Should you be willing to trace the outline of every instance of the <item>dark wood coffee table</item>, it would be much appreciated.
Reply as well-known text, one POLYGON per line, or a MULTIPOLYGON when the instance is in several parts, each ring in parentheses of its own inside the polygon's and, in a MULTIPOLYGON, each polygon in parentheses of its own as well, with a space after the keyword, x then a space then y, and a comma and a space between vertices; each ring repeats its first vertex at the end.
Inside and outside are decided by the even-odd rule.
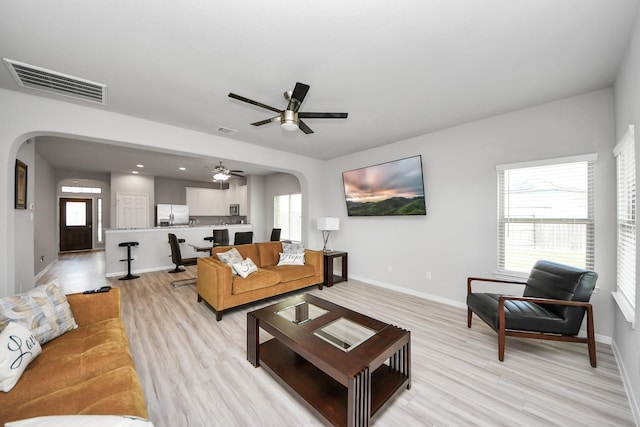
POLYGON ((374 319, 309 294, 303 294, 279 303, 247 313, 247 358, 255 367, 262 366, 284 387, 303 401, 319 416, 332 425, 341 426, 368 426, 371 418, 379 412, 390 399, 405 388, 410 389, 410 332, 374 319), (260 328, 274 337, 260 344, 260 328))

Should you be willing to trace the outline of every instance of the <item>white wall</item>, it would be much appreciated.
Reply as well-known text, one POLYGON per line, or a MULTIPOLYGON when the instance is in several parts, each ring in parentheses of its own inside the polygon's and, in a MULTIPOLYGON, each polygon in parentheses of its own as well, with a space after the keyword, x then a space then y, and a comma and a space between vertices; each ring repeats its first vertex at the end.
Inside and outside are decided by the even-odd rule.
MULTIPOLYGON (((0 170, 4 177, 0 182, 0 230, 6 238, 0 243, 0 296, 14 294, 19 276, 33 276, 33 226, 23 221, 17 223, 17 219, 24 220, 13 210, 13 174, 15 161, 19 146, 29 138, 42 135, 69 136, 99 142, 106 142, 178 154, 187 154, 241 161, 295 174, 298 178, 303 177, 302 194, 322 194, 322 161, 249 144, 235 140, 106 111, 97 107, 81 105, 33 95, 0 89, 0 170), (24 269, 19 264, 21 259, 27 259, 28 268, 24 269), (175 150, 175 141, 183 141, 180 150, 175 150), (18 238, 24 247, 16 248, 18 238)), ((302 235, 308 235, 309 247, 322 247, 321 240, 313 233, 309 233, 311 225, 306 222, 302 235)), ((308 210, 322 214, 323 206, 320 199, 307 196, 308 210)))
MULTIPOLYGON (((640 134, 640 39, 640 16, 637 16, 634 30, 626 57, 615 85, 616 135, 616 141, 621 139, 630 124, 636 125, 636 188, 640 188, 640 134)), ((640 328, 632 329, 619 310, 615 310, 615 330, 613 338, 614 344, 625 383, 636 419, 636 423, 640 424, 640 328)), ((638 286, 640 282, 640 259, 636 258, 636 323, 640 322, 640 290, 638 286)), ((640 240, 636 241, 636 253, 640 255, 640 240)))
POLYGON ((598 153, 595 171, 595 194, 596 242, 595 269, 600 275, 598 286, 602 290, 591 298, 595 307, 596 333, 605 339, 613 334, 613 308, 610 295, 615 278, 615 198, 614 165, 611 148, 614 137, 613 98, 611 89, 596 92, 494 117, 347 156, 327 162, 325 177, 326 214, 340 217, 340 230, 331 234, 333 249, 349 251, 349 275, 374 283, 433 298, 463 307, 466 295, 466 278, 472 275, 491 276, 497 268, 497 184, 496 165, 589 153, 598 153), (347 170, 397 159, 422 154, 427 210, 427 215, 420 217, 347 217, 341 172, 347 170), (431 272, 432 280, 426 280, 426 272, 431 272))
POLYGON ((34 250, 32 255, 34 266, 34 272, 36 275, 57 260, 59 235, 56 186, 55 172, 48 162, 36 154, 34 176, 35 186, 34 201, 37 200, 37 204, 34 211, 34 250))
POLYGON ((9 207, 15 215, 12 228, 16 231, 15 240, 11 242, 12 251, 16 258, 15 264, 16 272, 15 280, 12 281, 9 287, 12 292, 20 292, 28 290, 32 288, 34 284, 33 244, 34 240, 34 212, 29 208, 34 201, 35 189, 35 145, 31 139, 21 144, 16 158, 20 160, 27 165, 27 209, 14 209, 14 185, 15 157, 13 160, 9 169, 12 176, 10 180, 11 184, 11 190, 10 195, 6 198, 11 202, 9 207))

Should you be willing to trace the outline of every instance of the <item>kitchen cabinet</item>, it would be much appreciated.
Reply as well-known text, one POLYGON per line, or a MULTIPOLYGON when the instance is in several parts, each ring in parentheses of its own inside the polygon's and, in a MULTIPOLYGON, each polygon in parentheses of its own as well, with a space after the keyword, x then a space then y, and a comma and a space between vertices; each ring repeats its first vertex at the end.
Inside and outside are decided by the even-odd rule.
POLYGON ((223 190, 207 188, 186 187, 186 201, 189 208, 189 212, 190 216, 225 216, 229 215, 229 211, 228 207, 229 203, 227 194, 229 190, 223 190))

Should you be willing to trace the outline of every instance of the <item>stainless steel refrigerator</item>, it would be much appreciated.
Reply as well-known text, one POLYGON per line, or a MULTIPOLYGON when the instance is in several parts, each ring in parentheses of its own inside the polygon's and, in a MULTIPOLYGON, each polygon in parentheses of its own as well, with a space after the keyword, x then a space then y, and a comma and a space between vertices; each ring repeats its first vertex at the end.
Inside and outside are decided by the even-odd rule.
POLYGON ((189 225, 189 209, 187 205, 156 204, 156 226, 189 225))

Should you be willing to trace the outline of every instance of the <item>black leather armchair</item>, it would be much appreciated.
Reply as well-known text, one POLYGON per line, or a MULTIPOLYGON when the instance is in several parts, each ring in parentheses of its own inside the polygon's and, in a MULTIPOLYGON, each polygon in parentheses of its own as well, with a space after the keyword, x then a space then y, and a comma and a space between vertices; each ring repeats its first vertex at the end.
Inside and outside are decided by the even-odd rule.
POLYGON ((548 261, 538 261, 533 268, 526 283, 522 283, 502 280, 473 277, 467 278, 467 327, 471 327, 473 312, 499 334, 499 360, 504 361, 506 336, 587 343, 591 366, 596 368, 596 355, 593 310, 589 301, 595 287, 598 275, 594 272, 548 261), (476 293, 471 290, 473 281, 518 284, 525 285, 523 296, 519 297, 490 293, 476 293), (587 338, 577 337, 586 312, 587 319, 587 338))

